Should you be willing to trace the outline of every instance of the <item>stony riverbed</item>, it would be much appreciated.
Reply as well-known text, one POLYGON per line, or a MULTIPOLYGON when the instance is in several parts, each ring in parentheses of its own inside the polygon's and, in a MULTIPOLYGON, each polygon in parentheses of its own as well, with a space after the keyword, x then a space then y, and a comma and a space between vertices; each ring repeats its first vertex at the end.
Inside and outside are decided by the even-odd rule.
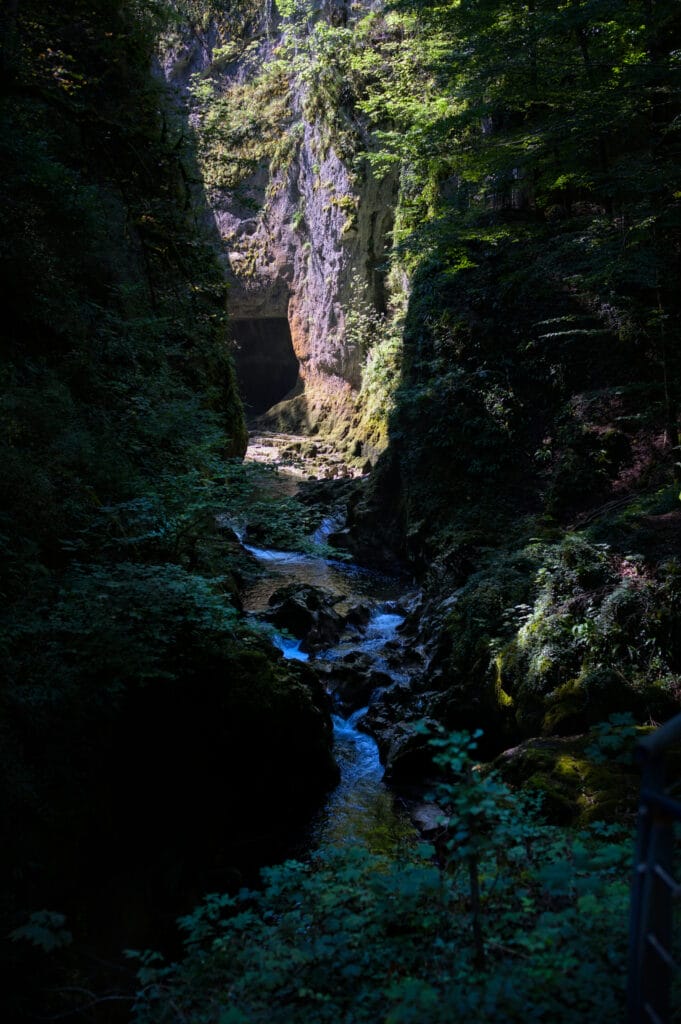
MULTIPOLYGON (((335 753, 342 779, 314 820, 308 838, 310 847, 359 843, 384 852, 416 836, 409 810, 423 817, 423 808, 408 805, 387 787, 377 743, 367 726, 373 705, 386 691, 404 686, 420 659, 400 632, 408 610, 418 597, 409 580, 389 572, 380 572, 341 558, 301 551, 284 551, 243 543, 262 571, 242 594, 245 610, 275 627, 274 642, 285 658, 305 660, 318 673, 333 703, 335 753)), ((294 494, 303 481, 312 479, 343 480, 358 475, 329 445, 290 435, 261 434, 251 437, 246 460, 277 467, 277 480, 283 494, 294 494)), ((313 538, 320 543, 342 525, 342 514, 336 506, 330 515, 322 518, 313 538)))

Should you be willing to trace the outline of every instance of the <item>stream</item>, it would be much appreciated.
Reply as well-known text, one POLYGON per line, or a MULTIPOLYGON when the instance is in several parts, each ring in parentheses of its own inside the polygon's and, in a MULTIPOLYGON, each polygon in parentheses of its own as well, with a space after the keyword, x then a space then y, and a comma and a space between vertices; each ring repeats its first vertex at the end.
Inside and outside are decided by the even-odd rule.
MULTIPOLYGON (((291 583, 310 585, 333 597, 335 609, 342 614, 359 605, 368 609, 368 621, 359 629, 347 630, 334 645, 311 654, 301 649, 303 639, 275 634, 273 641, 285 658, 316 662, 329 673, 334 662, 358 656, 392 682, 404 681, 406 677, 399 663, 399 628, 404 619, 402 605, 405 594, 404 580, 345 561, 300 552, 282 551, 254 546, 242 540, 242 545, 258 562, 264 572, 242 595, 245 610, 254 615, 263 614, 274 591, 291 583)), ((305 844, 309 852, 330 846, 361 845, 376 853, 395 854, 399 847, 415 838, 416 831, 404 807, 383 782, 383 769, 375 740, 361 729, 361 719, 368 708, 362 707, 345 716, 333 713, 334 752, 341 774, 340 782, 331 793, 311 824, 305 844)), ((340 524, 337 518, 325 517, 311 539, 321 544, 340 524)), ((291 493, 291 476, 300 481, 300 469, 277 468, 283 493, 291 493)), ((251 444, 245 460, 260 461, 258 448, 251 444)))

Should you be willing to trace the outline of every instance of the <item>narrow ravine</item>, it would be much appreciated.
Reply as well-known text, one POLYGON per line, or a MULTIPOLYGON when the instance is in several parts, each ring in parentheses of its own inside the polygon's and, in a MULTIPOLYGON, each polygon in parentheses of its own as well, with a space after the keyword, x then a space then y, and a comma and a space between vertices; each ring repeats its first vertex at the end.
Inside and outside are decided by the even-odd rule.
MULTIPOLYGON (((312 822, 307 839, 309 852, 331 846, 362 845, 374 852, 394 853, 417 834, 404 806, 383 781, 384 772, 375 739, 362 729, 362 720, 372 699, 379 695, 384 685, 404 681, 406 674, 400 660, 399 628, 404 620, 404 603, 409 599, 404 580, 347 561, 301 552, 284 551, 255 546, 242 539, 243 548, 257 560, 263 572, 243 593, 244 608, 255 617, 266 613, 272 595, 291 583, 315 588, 341 615, 358 609, 358 621, 343 631, 337 641, 313 651, 305 650, 305 640, 286 632, 273 634, 273 641, 285 658, 311 662, 318 670, 334 699, 334 751, 341 773, 340 781, 312 822), (357 708, 334 691, 334 678, 358 664, 369 679, 379 684, 366 695, 367 703, 357 708)), ((261 436, 249 448, 246 461, 278 463, 277 453, 287 446, 309 444, 307 440, 269 434, 266 447, 261 436)), ((292 481, 299 481, 307 475, 304 455, 291 466, 278 467, 277 478, 283 494, 292 494, 292 481)), ((323 516, 311 539, 320 544, 343 524, 336 513, 323 516)), ((341 477, 349 475, 329 452, 324 452, 326 466, 341 477)))
MULTIPOLYGON (((365 705, 345 717, 340 714, 333 715, 335 753, 341 772, 341 781, 318 816, 312 831, 313 845, 364 845, 374 852, 396 852, 400 844, 414 837, 415 831, 405 809, 383 782, 384 773, 375 740, 360 728, 367 709, 365 705)), ((391 604, 379 603, 372 612, 363 637, 359 639, 341 638, 340 642, 320 655, 320 659, 329 663, 358 655, 365 655, 370 659, 374 670, 395 682, 404 677, 399 668, 389 666, 386 648, 395 643, 396 631, 404 619, 403 615, 390 611, 391 604)), ((381 691, 378 687, 371 695, 371 700, 381 691)))

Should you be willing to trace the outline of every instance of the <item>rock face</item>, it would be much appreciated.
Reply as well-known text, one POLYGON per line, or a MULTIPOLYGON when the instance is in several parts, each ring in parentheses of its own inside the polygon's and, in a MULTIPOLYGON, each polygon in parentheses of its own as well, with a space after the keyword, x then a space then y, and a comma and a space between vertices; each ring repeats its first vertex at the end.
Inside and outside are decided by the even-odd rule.
MULTIPOLYGON (((190 108, 204 162, 203 175, 226 276, 230 286, 229 309, 242 334, 245 322, 288 319, 293 352, 300 366, 293 410, 288 413, 288 429, 313 428, 333 408, 336 418, 348 419, 354 393, 359 388, 366 349, 359 332, 349 328, 348 319, 369 308, 380 313, 385 307, 384 263, 397 193, 397 174, 377 180, 366 162, 360 170, 351 169, 353 154, 347 135, 335 138, 333 125, 310 96, 311 87, 293 70, 276 70, 292 27, 269 13, 237 35, 213 20, 207 28, 187 27, 164 54, 163 74, 185 100, 193 90, 190 108), (208 100, 197 101, 197 83, 212 94, 208 100), (248 132, 265 140, 256 152, 248 132), (214 168, 232 159, 228 175, 214 168), (215 141, 223 132, 225 138, 222 150, 215 141), (225 62, 224 51, 235 58, 225 62), (225 155, 227 145, 235 156, 225 155)), ((355 148, 365 146, 361 125, 354 117, 355 148)), ((313 16, 337 25, 339 16, 335 9, 313 16)), ((247 359, 247 342, 242 348, 247 359)))
POLYGON ((303 640, 301 649, 309 652, 329 646, 337 640, 345 626, 345 620, 333 609, 337 599, 315 587, 307 584, 293 583, 279 589, 271 597, 269 601, 270 607, 265 617, 277 627, 288 631, 294 636, 303 640))
POLYGON ((392 680, 387 674, 375 669, 373 660, 369 655, 359 652, 351 652, 339 661, 316 662, 316 671, 324 679, 327 690, 332 697, 334 706, 341 715, 348 715, 368 705, 377 690, 391 685, 392 680))

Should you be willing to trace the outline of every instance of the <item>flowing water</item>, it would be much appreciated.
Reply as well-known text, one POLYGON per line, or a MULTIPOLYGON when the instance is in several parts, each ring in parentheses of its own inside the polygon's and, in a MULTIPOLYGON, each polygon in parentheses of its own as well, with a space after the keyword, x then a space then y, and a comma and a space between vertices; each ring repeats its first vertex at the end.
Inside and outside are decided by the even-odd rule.
POLYGON ((247 611, 255 613, 264 611, 273 592, 289 583, 309 584, 338 598, 337 609, 342 614, 355 604, 399 599, 404 591, 404 583, 392 577, 346 562, 298 552, 287 552, 260 548, 244 543, 244 548, 254 556, 268 572, 246 589, 242 596, 244 607, 247 611))
MULTIPOLYGON (((361 731, 361 719, 368 708, 361 708, 346 718, 333 715, 335 753, 341 772, 341 780, 317 818, 312 829, 313 846, 362 844, 377 853, 395 853, 402 843, 410 841, 415 835, 415 830, 406 812, 383 782, 383 770, 374 738, 361 731)), ((387 656, 386 646, 395 642, 397 630, 404 616, 386 610, 382 602, 375 607, 362 638, 346 638, 320 655, 321 660, 334 662, 353 652, 369 655, 374 668, 386 674, 394 681, 403 681, 404 674, 392 668, 387 656)))
POLYGON ((396 854, 401 846, 415 837, 415 830, 408 816, 382 781, 383 773, 375 741, 356 727, 366 709, 355 711, 348 719, 333 715, 335 754, 341 770, 341 780, 318 815, 311 828, 311 845, 314 849, 329 846, 363 846, 376 853, 396 854))
MULTIPOLYGON (((256 547, 242 542, 244 547, 254 556, 265 571, 243 594, 244 608, 254 614, 263 613, 274 590, 293 582, 311 585, 338 599, 334 607, 341 614, 360 604, 370 609, 369 620, 359 636, 354 629, 328 649, 314 655, 321 661, 334 662, 356 652, 369 659, 372 667, 396 681, 404 681, 405 673, 395 666, 398 632, 403 616, 399 610, 399 599, 404 593, 404 581, 351 563, 298 552, 286 552, 256 547)), ((341 780, 312 824, 309 836, 309 848, 317 849, 332 845, 363 845, 375 852, 394 854, 401 845, 412 840, 416 832, 405 811, 383 781, 383 769, 374 739, 361 730, 361 719, 367 708, 360 708, 347 717, 333 715, 335 756, 341 772, 341 780)), ((311 656, 301 649, 302 640, 276 636, 273 641, 286 658, 308 661, 311 656)), ((326 517, 311 538, 319 544, 339 525, 338 519, 326 517)))

